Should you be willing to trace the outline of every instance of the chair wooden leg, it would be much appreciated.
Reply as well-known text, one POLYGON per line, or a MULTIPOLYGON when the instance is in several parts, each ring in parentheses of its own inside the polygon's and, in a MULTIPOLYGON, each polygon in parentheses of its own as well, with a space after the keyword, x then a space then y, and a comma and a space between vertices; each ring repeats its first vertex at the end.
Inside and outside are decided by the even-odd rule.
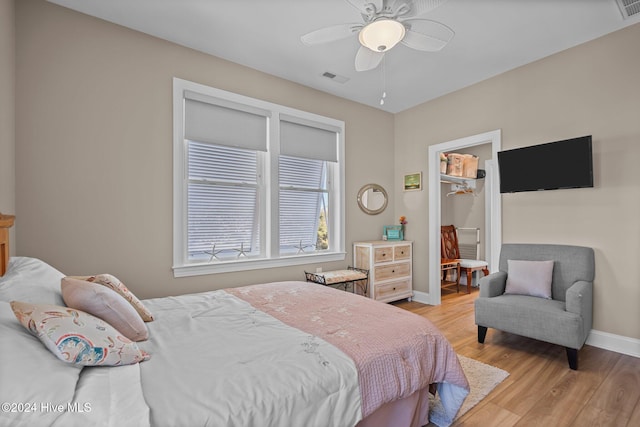
POLYGON ((569 348, 567 346, 566 351, 568 360, 570 368, 570 369, 575 370, 577 370, 578 366, 578 351, 577 349, 569 348))
POLYGON ((478 325, 478 342, 480 343, 484 343, 486 337, 487 331, 488 328, 483 326, 478 325))
POLYGON ((468 271, 467 269, 467 293, 470 294, 471 292, 471 285, 473 273, 473 271, 469 269, 468 271))
POLYGON ((488 268, 483 268, 483 270, 482 270, 485 276, 489 275, 490 274, 488 268))

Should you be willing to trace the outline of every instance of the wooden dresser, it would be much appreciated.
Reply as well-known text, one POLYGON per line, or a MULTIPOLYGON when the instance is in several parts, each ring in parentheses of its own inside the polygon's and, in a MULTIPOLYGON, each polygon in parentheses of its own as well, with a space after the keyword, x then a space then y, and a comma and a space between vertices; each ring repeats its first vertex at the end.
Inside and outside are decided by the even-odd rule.
POLYGON ((407 298, 411 300, 413 295, 412 286, 412 241, 366 241, 354 243, 354 267, 369 270, 369 282, 368 297, 383 302, 389 302, 407 298))

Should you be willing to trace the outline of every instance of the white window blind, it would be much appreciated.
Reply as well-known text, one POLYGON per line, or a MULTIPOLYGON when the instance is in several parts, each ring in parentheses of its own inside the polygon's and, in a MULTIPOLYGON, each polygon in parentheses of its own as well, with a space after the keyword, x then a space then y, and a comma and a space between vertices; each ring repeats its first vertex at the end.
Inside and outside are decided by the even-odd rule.
POLYGON ((260 255, 259 205, 260 200, 257 180, 258 156, 256 151, 220 146, 192 141, 188 141, 188 255, 190 260, 209 259, 227 259, 235 257, 248 257, 260 255))
POLYGON ((281 155, 279 164, 280 192, 280 254, 305 253, 326 249, 327 242, 323 242, 318 235, 321 216, 327 225, 328 195, 326 173, 327 161, 291 157, 281 155))

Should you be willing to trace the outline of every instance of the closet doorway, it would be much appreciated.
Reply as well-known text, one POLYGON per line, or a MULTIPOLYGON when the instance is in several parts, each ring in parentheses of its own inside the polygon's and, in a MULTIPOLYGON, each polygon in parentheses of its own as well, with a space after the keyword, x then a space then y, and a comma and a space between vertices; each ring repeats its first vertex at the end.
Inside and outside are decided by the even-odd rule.
POLYGON ((491 158, 478 167, 486 170, 484 185, 485 203, 484 247, 485 259, 489 264, 489 270, 493 272, 498 270, 498 260, 501 243, 501 199, 499 191, 499 178, 497 164, 497 154, 501 149, 501 130, 497 130, 429 146, 428 164, 429 200, 429 289, 428 304, 437 305, 441 304, 440 269, 440 236, 442 200, 442 186, 440 182, 440 153, 454 152, 467 148, 487 144, 491 144, 491 158))

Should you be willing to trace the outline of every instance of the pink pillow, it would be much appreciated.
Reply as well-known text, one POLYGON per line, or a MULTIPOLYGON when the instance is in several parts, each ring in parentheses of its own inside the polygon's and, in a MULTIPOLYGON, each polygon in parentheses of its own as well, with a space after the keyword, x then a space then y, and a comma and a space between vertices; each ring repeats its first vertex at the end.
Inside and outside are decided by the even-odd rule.
POLYGON ((545 261, 507 260, 508 264, 508 274, 506 284, 505 294, 516 294, 527 295, 549 299, 551 299, 552 278, 554 262, 553 260, 545 261))
POLYGON ((87 276, 68 276, 77 279, 78 279, 96 283, 105 286, 121 295, 123 297, 131 304, 145 322, 149 322, 155 320, 152 314, 132 292, 116 277, 110 274, 97 274, 99 275, 87 276))
POLYGON ((132 341, 140 341, 148 339, 148 331, 142 319, 132 305, 116 292, 104 286, 86 281, 66 277, 61 280, 62 296, 66 305, 71 308, 83 311, 99 318, 105 321, 132 341))

